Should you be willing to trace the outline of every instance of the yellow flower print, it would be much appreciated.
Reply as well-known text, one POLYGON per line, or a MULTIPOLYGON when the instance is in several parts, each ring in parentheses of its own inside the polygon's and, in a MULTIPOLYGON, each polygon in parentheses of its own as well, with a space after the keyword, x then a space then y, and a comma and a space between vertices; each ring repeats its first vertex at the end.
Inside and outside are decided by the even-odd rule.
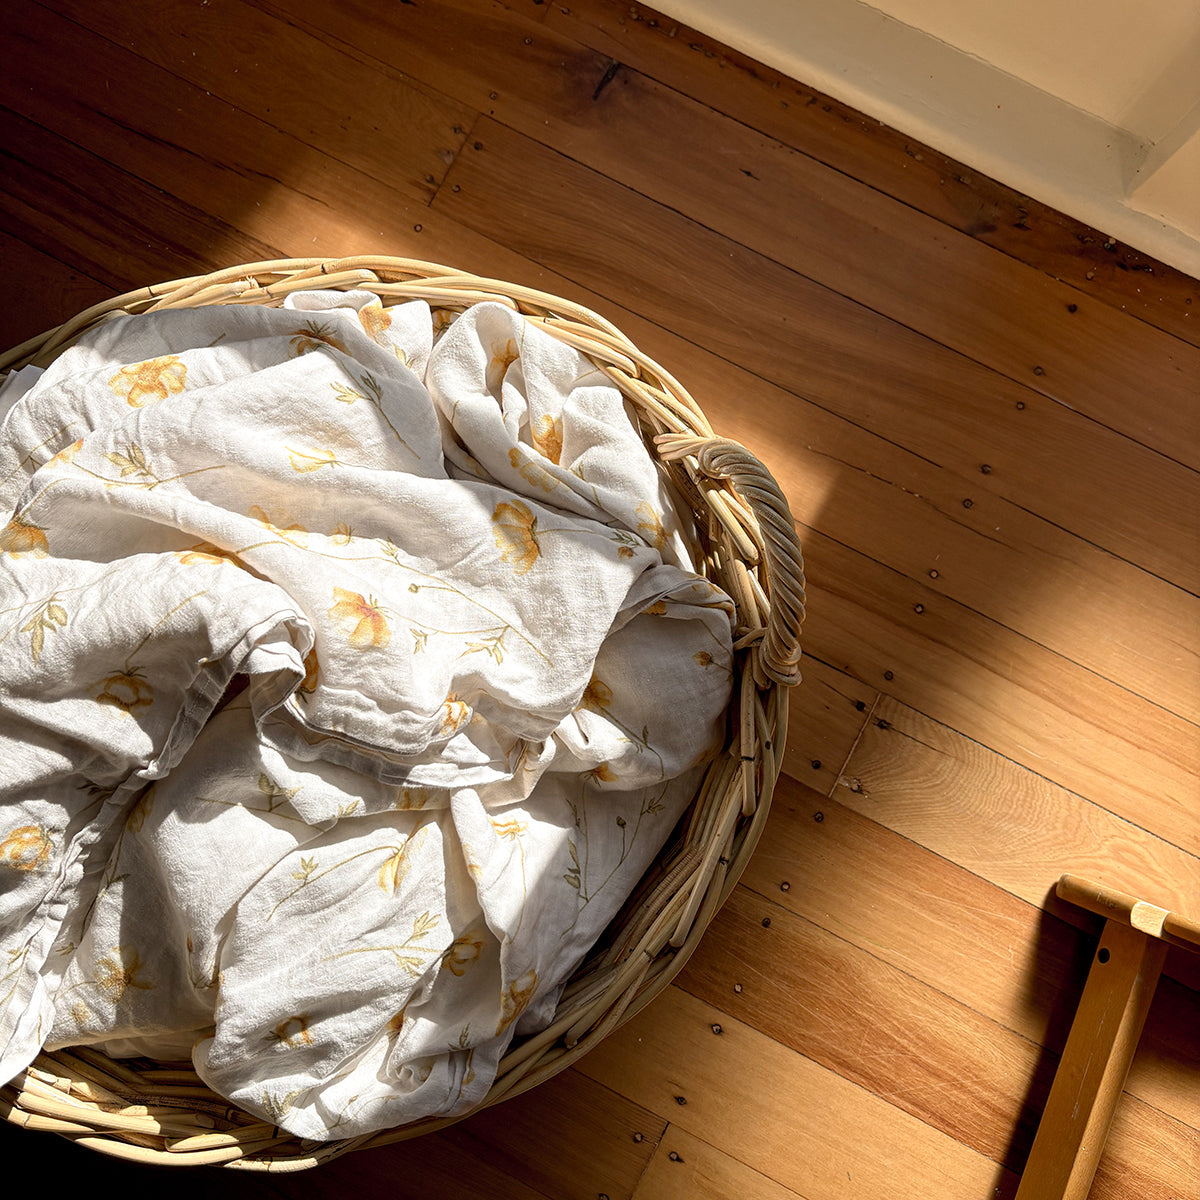
POLYGON ((406 877, 411 866, 411 854, 418 849, 425 836, 425 829, 421 829, 410 838, 398 849, 387 858, 380 868, 377 877, 378 886, 388 894, 393 894, 406 877))
POLYGON ((25 521, 20 517, 14 516, 0 532, 0 552, 10 554, 15 558, 25 554, 30 554, 36 558, 46 558, 49 552, 47 537, 42 528, 25 521))
POLYGON ((616 782, 620 777, 612 770, 607 762, 600 764, 586 772, 585 775, 597 781, 610 782, 616 782))
POLYGON ((43 465, 47 467, 56 467, 72 463, 83 444, 83 439, 81 438, 58 452, 43 465))
POLYGON ((468 705, 451 692, 442 704, 443 717, 439 731, 439 736, 447 737, 453 734, 467 722, 471 714, 468 705))
POLYGON ((48 859, 52 846, 50 834, 40 825, 27 825, 12 830, 0 843, 0 866, 26 872, 31 872, 44 864, 48 859))
POLYGON ((620 558, 630 559, 634 557, 634 552, 631 548, 622 545, 618 549, 618 554, 620 558))
POLYGON ((96 698, 98 703, 113 706, 128 714, 140 708, 149 707, 153 702, 153 687, 135 670, 114 673, 96 684, 101 689, 96 698))
POLYGON ((94 982, 109 998, 113 1003, 118 1003, 129 988, 144 990, 152 990, 156 985, 138 978, 138 972, 142 970, 142 965, 138 951, 134 947, 119 946, 113 948, 108 955, 101 959, 97 964, 103 973, 97 976, 94 982))
POLYGON ((345 344, 333 333, 333 327, 325 323, 310 321, 304 323, 303 327, 294 331, 289 343, 292 347, 296 356, 318 349, 322 345, 327 345, 343 353, 348 353, 345 344))
POLYGON ((347 404, 352 404, 359 400, 366 398, 363 393, 354 388, 339 382, 333 382, 331 385, 339 402, 347 404))
POLYGON ((124 367, 107 382, 116 395, 123 397, 131 407, 141 407, 148 403, 160 401, 184 389, 187 372, 186 366, 177 356, 168 355, 124 367))
POLYGON ((493 829, 497 836, 505 840, 515 841, 523 836, 527 831, 527 823, 514 818, 507 821, 500 821, 492 820, 493 829))
POLYGON ((349 545, 353 538, 353 532, 350 526, 344 522, 340 522, 335 525, 333 534, 331 536, 331 542, 336 545, 344 546, 349 545))
POLYGON ((307 695, 312 694, 316 689, 319 676, 319 662, 314 647, 304 658, 305 675, 297 690, 307 695))
POLYGON ((494 347, 486 371, 486 386, 492 394, 498 396, 505 376, 510 366, 519 358, 520 352, 515 340, 510 338, 502 346, 494 347))
POLYGON ((311 452, 305 452, 288 447, 284 447, 290 460, 293 470, 299 473, 309 473, 325 467, 333 468, 342 465, 332 451, 325 449, 316 449, 311 452))
POLYGON ((441 970, 447 970, 457 977, 462 977, 468 967, 475 963, 480 958, 483 948, 483 940, 472 932, 467 932, 456 939, 444 954, 441 966, 441 970))
POLYGON ((268 1114, 276 1126, 282 1125, 291 1111, 297 1098, 301 1093, 301 1089, 296 1089, 285 1094, 278 1092, 263 1091, 259 1099, 259 1107, 268 1114))
POLYGON ((392 320, 391 314, 382 305, 378 300, 374 300, 359 310, 358 315, 363 328, 369 337, 376 340, 380 334, 390 327, 392 320))
POLYGON ((57 596, 52 595, 35 610, 30 619, 20 626, 21 632, 30 634, 30 651, 35 665, 39 663, 45 644, 46 633, 55 633, 68 624, 69 617, 66 610, 58 600, 57 596))
POLYGON ((496 1036, 501 1035, 521 1014, 528 1006, 537 987, 538 977, 535 969, 531 968, 516 980, 512 981, 502 993, 501 1000, 501 1017, 496 1029, 496 1036))
POLYGON ((610 687, 594 675, 585 689, 578 706, 597 713, 601 713, 611 705, 613 697, 610 687))
POLYGON ((240 566, 235 556, 228 552, 207 542, 201 542, 188 549, 174 552, 177 560, 181 565, 195 565, 200 564, 219 565, 223 563, 232 563, 240 566))
POLYGON ((637 528, 644 538, 658 549, 663 549, 666 545, 666 533, 658 515, 652 507, 645 501, 641 501, 634 511, 640 518, 637 528))
POLYGON ((390 1018, 385 1028, 386 1035, 389 1039, 393 1039, 399 1036, 403 1028, 406 1016, 407 1004, 390 1018))
POLYGON ((524 458, 521 447, 512 447, 508 455, 511 466, 532 486, 539 487, 548 492, 558 486, 557 480, 544 469, 535 459, 524 458))
POLYGON ((532 430, 532 438, 534 445, 543 456, 556 464, 560 462, 563 440, 563 426, 561 418, 547 414, 542 416, 532 430))
POLYGON ((492 517, 494 540, 501 553, 502 560, 513 565, 514 572, 519 575, 527 574, 541 553, 537 537, 536 518, 528 506, 519 500, 498 503, 492 517))
POLYGON ((417 788, 403 788, 399 789, 396 800, 392 807, 399 811, 417 811, 425 808, 433 797, 427 788, 419 787, 417 788))
POLYGON ((296 523, 292 523, 285 526, 281 523, 289 518, 285 517, 274 519, 265 512, 260 506, 254 505, 249 509, 249 515, 258 523, 274 535, 299 548, 307 548, 308 531, 302 526, 296 523))
POLYGON ((126 820, 126 829, 134 834, 138 832, 143 828, 147 818, 153 810, 155 798, 154 788, 150 786, 131 811, 126 820))
POLYGON ((645 615, 665 615, 667 609, 664 601, 660 599, 642 610, 645 615))
POLYGON ((477 884, 482 881, 483 869, 470 843, 462 842, 462 850, 468 873, 477 884))
POLYGON ((370 646, 385 648, 391 640, 391 630, 384 612, 373 597, 369 600, 360 594, 335 586, 333 590, 335 603, 328 611, 328 616, 335 621, 346 635, 350 645, 356 649, 362 650, 370 646))
POLYGON ((692 657, 701 667, 706 668, 710 666, 714 661, 713 655, 709 652, 704 650, 695 652, 692 657))
POLYGON ((283 1046, 294 1047, 303 1044, 313 1045, 313 1039, 308 1027, 308 1019, 307 1014, 295 1014, 278 1023, 268 1034, 266 1039, 283 1046))

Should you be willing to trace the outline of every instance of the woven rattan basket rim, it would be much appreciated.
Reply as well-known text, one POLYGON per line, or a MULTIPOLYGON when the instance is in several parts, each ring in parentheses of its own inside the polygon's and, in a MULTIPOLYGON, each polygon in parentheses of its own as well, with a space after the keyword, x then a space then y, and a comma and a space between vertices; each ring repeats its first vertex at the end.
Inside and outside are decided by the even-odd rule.
MULTIPOLYGON (((436 264, 403 258, 361 256, 336 260, 295 259, 253 263, 137 289, 95 306, 0 356, 0 371, 28 365, 43 366, 96 326, 121 316, 208 304, 279 304, 297 290, 373 291, 385 306, 417 298, 454 313, 484 300, 504 304, 587 355, 627 397, 656 460, 694 516, 705 571, 736 603, 735 645, 737 664, 729 746, 710 768, 678 838, 588 962, 575 974, 548 1029, 511 1047, 481 1108, 520 1093, 561 1071, 648 1003, 680 970, 739 877, 760 836, 780 767, 787 726, 787 691, 799 681, 800 631, 804 616, 804 569, 794 523, 782 492, 766 468, 744 447, 716 436, 701 408, 680 383, 602 316, 559 296, 436 264)), ((426 1121, 345 1142, 305 1143, 236 1110, 202 1085, 190 1067, 111 1060, 91 1048, 77 1047, 43 1056, 0 1092, 0 1115, 19 1126, 53 1131, 110 1155, 137 1161, 281 1171, 305 1169, 353 1150, 406 1139, 449 1125, 452 1119, 426 1121)))

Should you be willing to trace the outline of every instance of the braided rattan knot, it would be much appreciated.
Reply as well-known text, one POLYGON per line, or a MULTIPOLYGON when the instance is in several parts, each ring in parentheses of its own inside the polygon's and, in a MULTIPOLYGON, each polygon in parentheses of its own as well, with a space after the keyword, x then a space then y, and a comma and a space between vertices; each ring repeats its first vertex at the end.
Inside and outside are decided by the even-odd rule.
POLYGON ((711 478, 727 479, 750 507, 755 523, 748 531, 762 549, 765 563, 759 566, 763 588, 769 602, 766 623, 756 647, 755 678, 762 684, 768 679, 789 687, 800 682, 800 633, 805 615, 805 580, 802 553, 790 509, 782 491, 765 466, 747 448, 730 439, 697 437, 683 434, 661 434, 654 439, 663 459, 670 461, 693 456, 700 472, 711 478))

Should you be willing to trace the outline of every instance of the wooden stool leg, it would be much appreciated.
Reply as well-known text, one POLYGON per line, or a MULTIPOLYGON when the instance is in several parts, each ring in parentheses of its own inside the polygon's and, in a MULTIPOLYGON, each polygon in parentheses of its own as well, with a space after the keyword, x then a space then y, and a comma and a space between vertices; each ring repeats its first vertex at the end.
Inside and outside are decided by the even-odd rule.
POLYGON ((1168 948, 1159 938, 1146 935, 1120 920, 1107 920, 1015 1200, 1085 1200, 1147 1015, 1168 948))

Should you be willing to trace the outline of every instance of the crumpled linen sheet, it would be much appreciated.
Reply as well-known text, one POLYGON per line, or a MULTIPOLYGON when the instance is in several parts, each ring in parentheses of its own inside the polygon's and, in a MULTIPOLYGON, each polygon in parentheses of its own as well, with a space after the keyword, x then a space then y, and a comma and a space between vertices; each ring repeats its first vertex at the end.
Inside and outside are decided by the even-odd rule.
POLYGON ((0 1082, 20 1072, 40 1050, 90 1042, 114 1053, 192 1060, 202 1079, 243 1108, 305 1139, 348 1137, 469 1108, 484 1096, 511 1037, 546 1025, 564 983, 660 848, 722 740, 731 684, 731 602, 696 573, 673 504, 615 388, 583 357, 500 304, 481 304, 455 319, 415 301, 386 309, 368 292, 294 295, 283 308, 217 307, 114 319, 65 352, 8 410, 0 434, 0 669, 0 1082))

